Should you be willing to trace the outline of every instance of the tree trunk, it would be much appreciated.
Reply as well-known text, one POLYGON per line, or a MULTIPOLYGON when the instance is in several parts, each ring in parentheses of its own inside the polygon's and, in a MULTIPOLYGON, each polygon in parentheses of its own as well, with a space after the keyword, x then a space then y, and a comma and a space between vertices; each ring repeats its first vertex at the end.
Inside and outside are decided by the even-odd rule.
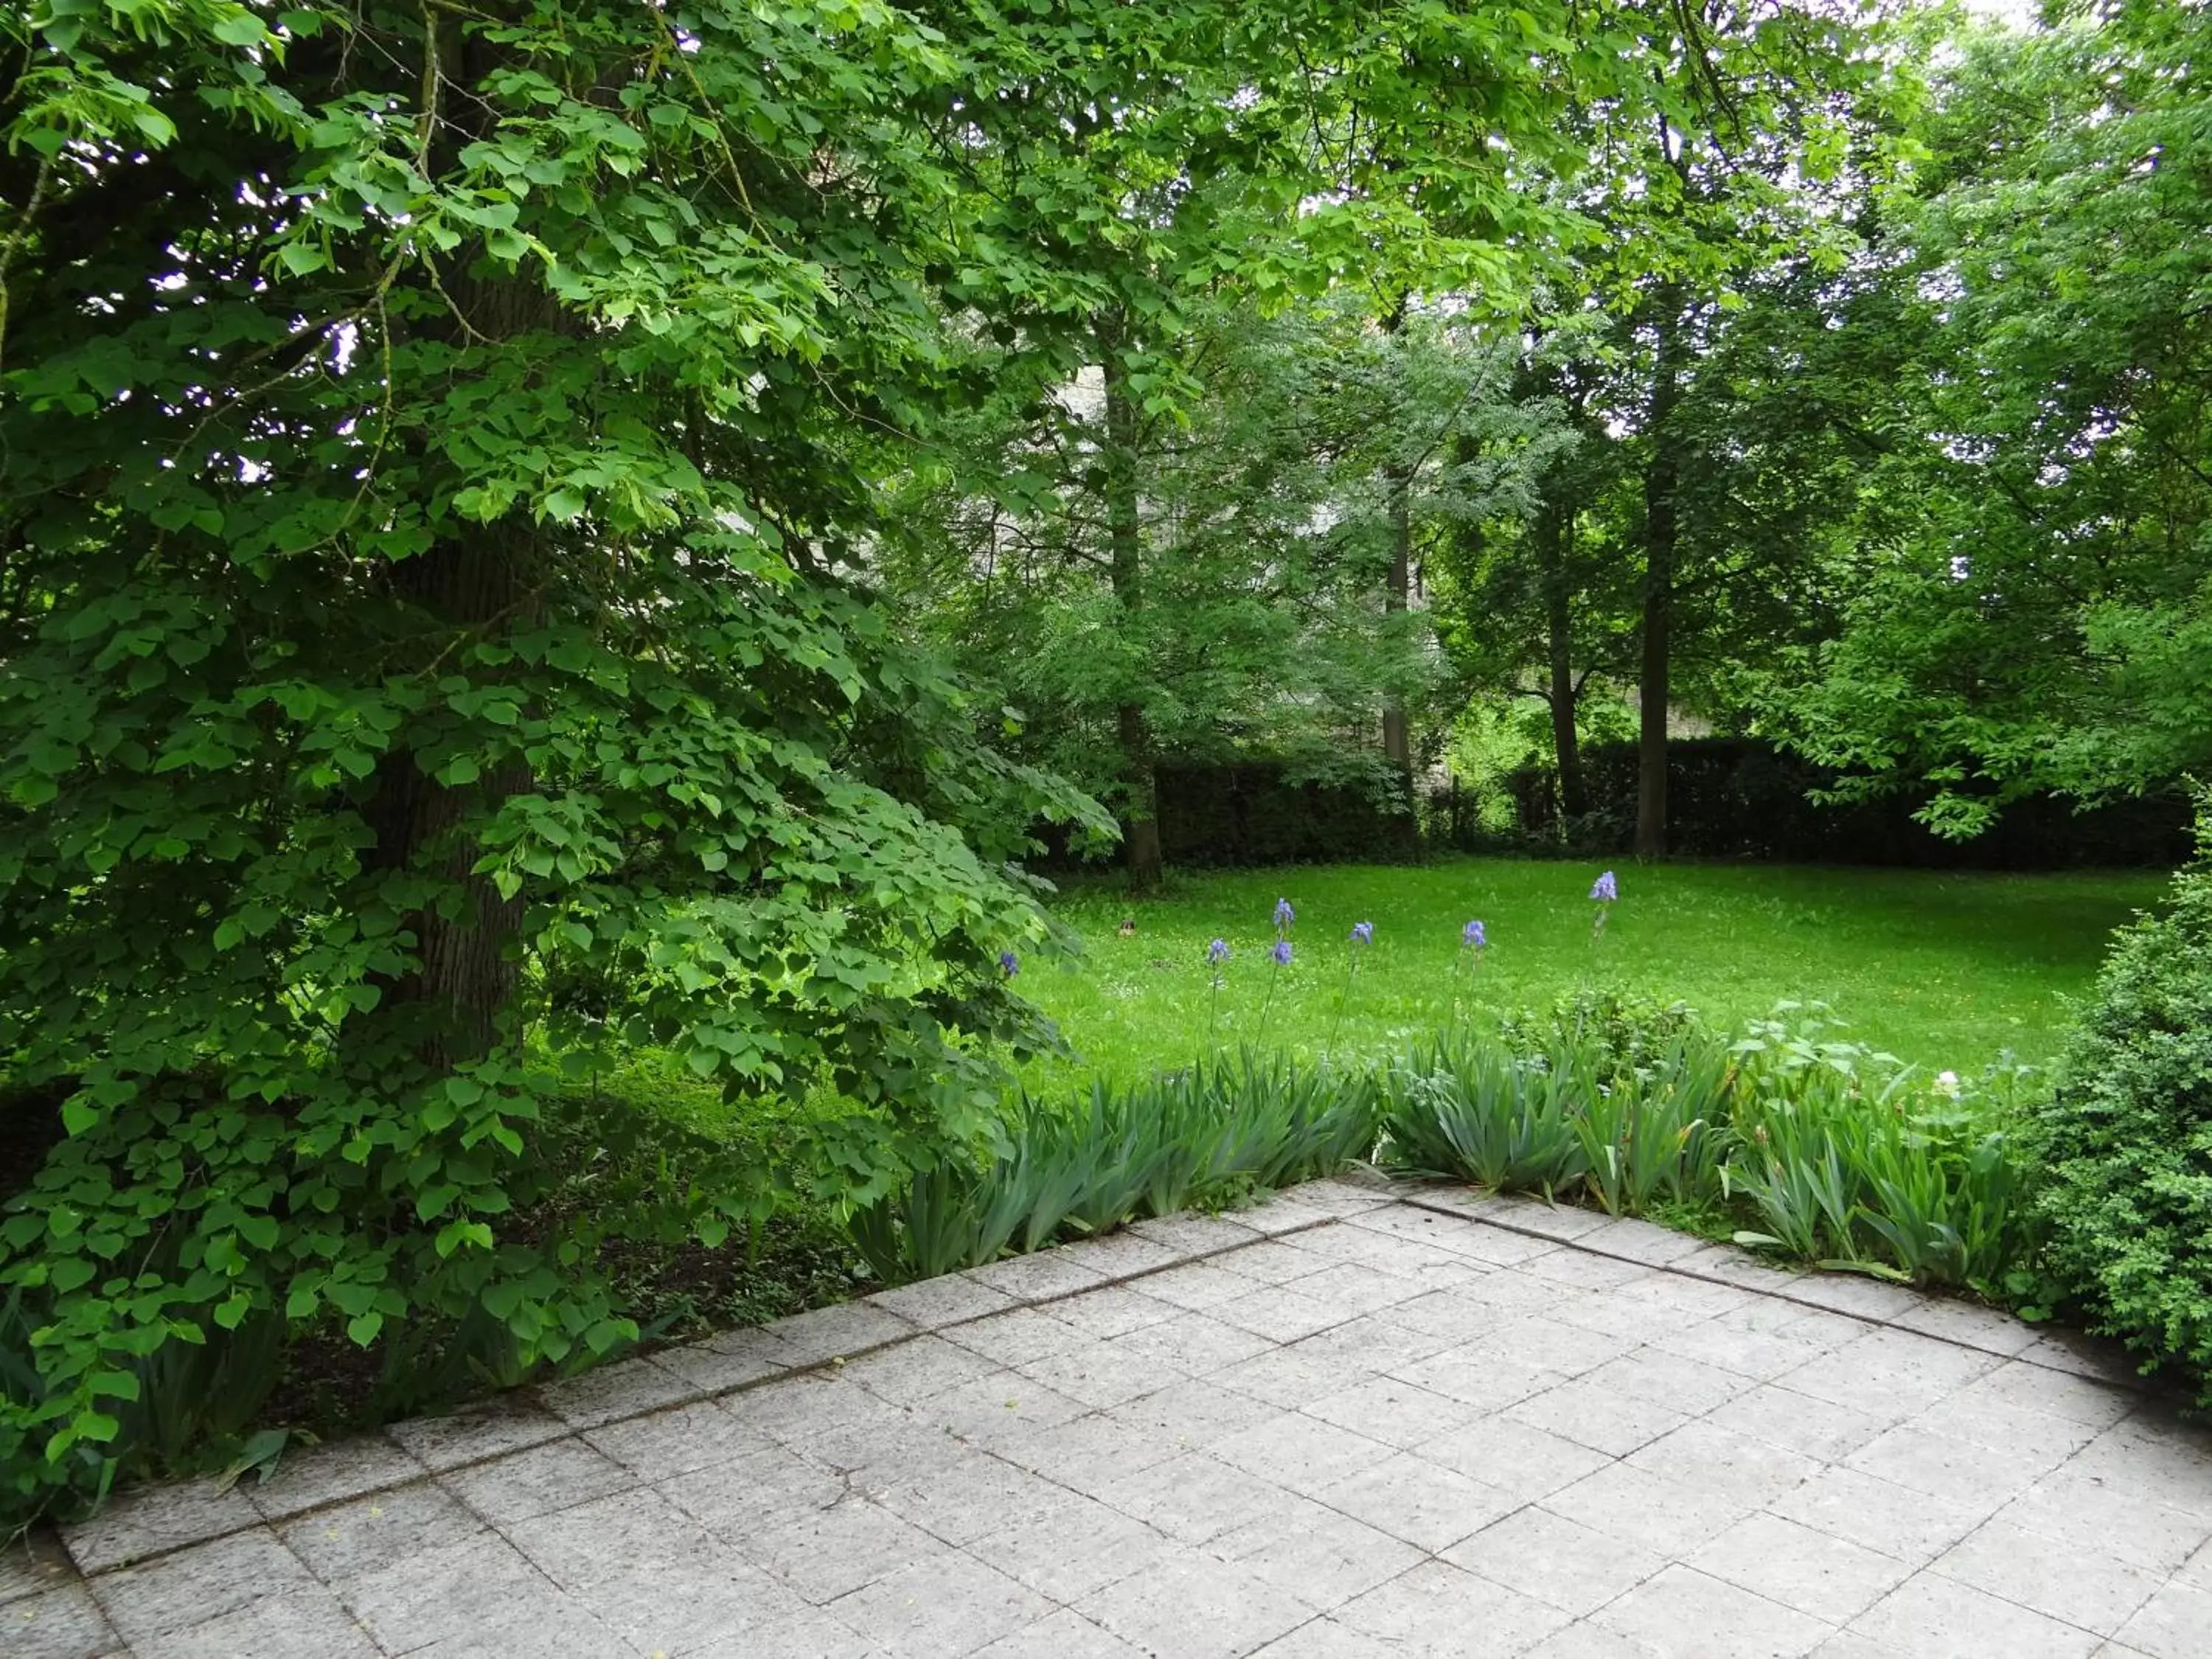
POLYGON ((1640 665, 1638 816, 1633 850, 1639 858, 1663 856, 1668 842, 1668 729, 1673 586, 1677 535, 1676 495, 1680 475, 1680 454, 1672 418, 1680 397, 1679 362, 1680 297, 1663 289, 1656 304, 1656 333, 1653 384, 1647 429, 1650 450, 1645 477, 1645 555, 1640 665))
POLYGON ((1561 817, 1565 822, 1578 819, 1588 811, 1577 723, 1578 693, 1572 670, 1571 582, 1569 564, 1573 511, 1565 503, 1546 500, 1532 527, 1545 588, 1548 655, 1547 691, 1559 778, 1561 817))
POLYGON ((1123 704, 1118 710, 1119 735, 1125 757, 1123 845, 1126 871, 1132 890, 1142 892, 1158 886, 1163 874, 1163 850, 1158 816, 1156 763, 1143 710, 1135 704, 1123 704))
MULTIPOLYGON (((1389 562, 1384 594, 1386 626, 1395 630, 1395 623, 1409 607, 1411 559, 1411 496, 1416 466, 1403 463, 1389 470, 1389 562)), ((1399 691, 1395 687, 1387 691, 1382 714, 1382 744, 1385 759, 1401 775, 1409 810, 1411 802, 1411 748, 1407 714, 1399 691)), ((1381 322, 1385 334, 1398 335, 1407 319, 1412 297, 1410 292, 1401 292, 1381 322)))
MULTIPOLYGON (((1112 588, 1125 623, 1132 623, 1143 608, 1143 569, 1137 474, 1138 420, 1121 355, 1125 332, 1117 319, 1102 332, 1107 434, 1103 461, 1112 588)), ((1163 862, 1158 824, 1156 764, 1146 711, 1133 695, 1126 694, 1116 713, 1123 767, 1123 852, 1132 890, 1144 891, 1158 884, 1163 862)))
MULTIPOLYGON (((422 865, 453 898, 408 912, 402 924, 416 936, 417 966, 381 983, 380 1019, 404 1022, 407 1043, 435 1071, 484 1056, 497 1044, 519 984, 521 900, 502 900, 488 877, 472 873, 482 848, 458 826, 532 787, 529 767, 518 757, 462 787, 443 784, 425 770, 411 747, 389 751, 377 768, 364 815, 376 839, 366 861, 373 869, 398 871, 422 865)), ((534 531, 516 514, 468 541, 443 541, 394 568, 392 583, 434 635, 494 636, 527 617, 538 550, 534 531)))
MULTIPOLYGON (((1408 610, 1410 593, 1411 538, 1410 513, 1410 477, 1393 477, 1389 503, 1391 543, 1390 559, 1384 598, 1386 618, 1397 618, 1408 610)), ((1388 695, 1382 714, 1382 738, 1385 759, 1410 782, 1411 757, 1407 718, 1402 703, 1395 690, 1388 695)))
MULTIPOLYGON (((381 996, 370 1030, 394 1036, 435 1072, 483 1057, 507 1035, 520 979, 522 902, 502 899, 489 878, 472 872, 483 848, 462 827, 533 785, 527 763, 517 756, 465 784, 444 784, 425 769, 416 749, 403 739, 381 759, 371 780, 362 814, 374 838, 362 861, 371 871, 421 870, 445 889, 442 896, 404 914, 402 924, 416 939, 414 967, 376 982, 381 996)), ((493 640, 537 620, 545 553, 544 532, 520 504, 491 524, 442 539, 391 567, 388 588, 412 615, 426 652, 442 654, 456 639, 493 640)), ((464 248, 450 262, 441 283, 453 313, 436 325, 457 353, 574 327, 554 296, 527 275, 482 270, 476 249, 464 248)), ((480 107, 459 93, 496 65, 501 49, 464 33, 450 18, 436 32, 441 109, 434 112, 433 172, 453 165, 459 148, 485 124, 480 107)), ((448 309, 443 300, 424 312, 436 317, 448 309)))

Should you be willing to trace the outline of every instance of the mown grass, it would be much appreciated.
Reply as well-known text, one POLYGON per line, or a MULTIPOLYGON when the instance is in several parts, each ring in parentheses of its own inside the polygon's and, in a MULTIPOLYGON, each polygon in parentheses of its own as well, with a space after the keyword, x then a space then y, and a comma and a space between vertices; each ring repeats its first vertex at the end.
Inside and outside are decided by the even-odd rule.
POLYGON ((1459 978, 1462 1015, 1471 1022, 1585 988, 1686 1002, 1723 1028, 1766 1014, 1780 999, 1826 1002, 1854 1037, 1933 1069, 1976 1069, 2008 1054, 2027 1063, 2047 1062, 2062 1042, 2071 998, 2087 989, 2112 929, 2158 899, 2165 878, 2149 871, 2026 875, 1679 864, 1617 866, 1621 897, 1595 944, 1587 895, 1599 865, 1464 858, 1417 866, 1313 866, 1177 876, 1158 896, 1136 902, 1109 880, 1071 883, 1054 908, 1081 941, 1077 955, 1027 963, 1022 987, 1057 1019, 1079 1059, 1032 1067, 1030 1086, 1056 1090, 1094 1076, 1127 1078, 1185 1063, 1196 1053, 1245 1044, 1304 1058, 1381 1059, 1453 1022, 1462 923, 1483 919, 1490 941, 1474 979, 1459 978), (1292 963, 1279 970, 1269 962, 1272 908, 1280 896, 1297 908, 1292 963), (1232 947, 1218 1000, 1211 989, 1205 947, 1218 936, 1232 947), (1361 920, 1376 928, 1347 988, 1347 933, 1361 920))

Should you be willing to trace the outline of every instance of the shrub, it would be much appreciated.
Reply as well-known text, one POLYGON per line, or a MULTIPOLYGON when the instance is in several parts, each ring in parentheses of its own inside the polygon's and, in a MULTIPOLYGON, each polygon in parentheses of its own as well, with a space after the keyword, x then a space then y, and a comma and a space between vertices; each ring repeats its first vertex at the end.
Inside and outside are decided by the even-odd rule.
POLYGON ((1928 1079, 1890 1056, 1841 1038, 1820 1012, 1786 1003, 1732 1044, 1703 1028, 1680 1005, 1635 1005, 1587 996, 1562 1004, 1547 1017, 1518 1016, 1499 1036, 1449 1036, 1420 1051, 1382 1078, 1382 1161, 1407 1172, 1467 1179, 1493 1189, 1582 1197, 1617 1216, 1724 1205, 1745 1223, 1737 1241, 1821 1266, 2002 1295, 2031 1254, 2033 1231, 2019 1158, 1998 1097, 2017 1070, 1997 1066, 1979 1087, 1928 1079))
MULTIPOLYGON (((1765 1231, 1738 1234, 1740 1242, 1779 1249, 1799 1259, 1916 1282, 1972 1288, 1996 1297, 2030 1254, 2031 1217, 2026 1204, 2020 1154, 2000 1103, 2000 1086, 2015 1079, 2015 1069, 2000 1064, 1977 1086, 1925 1078, 1893 1056, 1840 1038, 1818 1010, 1794 1027, 1781 1018, 1755 1024, 1734 1047, 1737 1067, 1731 1116, 1734 1147, 1724 1171, 1727 1189, 1750 1200, 1765 1231)), ((1785 1003, 1777 1016, 1801 1012, 1785 1003)))
MULTIPOLYGON (((57 1100, 63 1130, 0 1211, 0 1296, 15 1296, 36 1389, 0 1393, 0 1519, 101 1487, 185 1419, 137 1409, 203 1346, 250 1370, 277 1343, 498 1320, 530 1365, 605 1355, 637 1334, 599 1271, 602 1241, 673 1229, 712 1249, 751 1216, 720 1200, 747 1172, 706 1147, 617 1231, 560 1211, 540 1070, 648 1042, 738 1099, 833 1088, 917 1141, 963 1137, 997 1097, 985 1043, 1046 1041, 999 958, 1048 929, 1012 860, 1037 816, 1101 817, 1049 778, 983 746, 976 703, 847 554, 878 538, 904 439, 861 464, 854 442, 961 420, 985 394, 951 365, 931 275, 971 242, 960 204, 981 199, 965 169, 939 166, 924 111, 1012 52, 1037 76, 1087 92, 993 20, 943 34, 903 8, 563 6, 445 14, 307 3, 285 15, 224 4, 57 15, 0 96, 10 147, 47 186, 9 197, 0 680, 0 1086, 57 1100), (787 114, 750 132, 742 161, 697 136, 762 94, 787 114), (765 261, 710 251, 763 234, 735 165, 776 220, 765 261), (449 136, 392 174, 393 136, 416 121, 449 136), (33 194, 54 221, 100 222, 79 253, 34 226, 33 194), (485 180, 526 166, 538 182, 485 214, 485 180), (760 389, 796 375, 854 422, 760 389), (848 191, 897 202, 896 213, 855 216, 848 191), (820 189, 826 134, 836 134, 837 189, 820 189)), ((993 239, 1027 307, 1095 285, 1056 237, 993 239)))
POLYGON ((2212 872, 2201 865, 2176 877, 2168 912, 2141 920, 2118 936, 2078 1030, 2060 1064, 2058 1086, 2033 1125, 2033 1141, 2042 1178, 2036 1208, 2049 1230, 2044 1258, 2053 1291, 2096 1329, 2122 1339, 2152 1367, 2168 1367, 2191 1378, 2203 1404, 2212 1407, 2212 872))
POLYGON ((1244 1052, 1126 1087, 1098 1083, 1073 1106, 1022 1094, 1012 1103, 998 1144, 986 1158, 938 1163, 889 1195, 857 1207, 850 1222, 854 1240, 879 1275, 902 1282, 984 1264, 1011 1247, 1027 1252, 1059 1240, 1104 1231, 1129 1220, 1226 1202, 1323 1175, 1370 1154, 1376 1137, 1376 1086, 1363 1074, 1295 1066, 1285 1058, 1244 1052))
POLYGON ((1383 1162, 1408 1174, 1462 1178, 1497 1190, 1536 1191, 1549 1196, 1571 1191, 1583 1172, 1583 1151, 1575 1124, 1577 1113, 1598 1085, 1572 1048, 1563 1047, 1549 1056, 1522 1054, 1500 1038, 1480 1036, 1443 1037, 1383 1077, 1382 1116, 1383 1162))
POLYGON ((1583 989, 1558 997, 1546 1010, 1510 1012, 1500 1024, 1506 1042, 1525 1054, 1548 1054, 1570 1047, 1608 1082, 1703 1029, 1693 1010, 1683 1001, 1665 1001, 1615 990, 1583 989))

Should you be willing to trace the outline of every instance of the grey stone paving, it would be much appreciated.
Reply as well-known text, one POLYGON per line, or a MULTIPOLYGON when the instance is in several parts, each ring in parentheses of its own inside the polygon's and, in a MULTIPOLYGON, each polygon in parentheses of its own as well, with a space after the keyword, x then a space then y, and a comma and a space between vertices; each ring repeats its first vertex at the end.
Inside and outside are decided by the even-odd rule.
POLYGON ((1182 1218, 635 1361, 484 1409, 313 1450, 258 1487, 164 1487, 127 1496, 89 1523, 0 1559, 0 1651, 12 1659, 854 1659, 1410 1658, 1529 1655, 1534 1659, 2212 1656, 2212 1446, 2102 1356, 2010 1320, 1858 1278, 1791 1276, 1659 1228, 1439 1189, 1386 1191, 1323 1182, 1231 1218, 1182 1218))

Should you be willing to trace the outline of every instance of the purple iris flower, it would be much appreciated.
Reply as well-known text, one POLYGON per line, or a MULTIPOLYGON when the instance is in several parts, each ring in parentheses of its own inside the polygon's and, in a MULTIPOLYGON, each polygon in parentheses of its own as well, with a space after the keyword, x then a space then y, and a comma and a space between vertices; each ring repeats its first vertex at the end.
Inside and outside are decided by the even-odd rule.
POLYGON ((1288 929, 1295 921, 1295 913, 1287 897, 1279 897, 1274 908, 1273 916, 1274 925, 1279 931, 1288 929))
POLYGON ((1206 958, 1209 963, 1218 964, 1227 959, 1231 953, 1229 945, 1224 939, 1215 938, 1206 948, 1206 958))
POLYGON ((1609 903, 1618 900, 1618 888, 1614 872, 1607 870, 1599 877, 1590 890, 1589 898, 1595 902, 1609 903))
POLYGON ((1479 920, 1471 920, 1465 924, 1462 933, 1462 943, 1464 947, 1480 950, 1486 946, 1486 934, 1484 922, 1479 920))
POLYGON ((1010 950, 1000 953, 999 962, 1005 975, 1010 979, 1020 970, 1018 955, 1010 950))
POLYGON ((1363 921, 1353 925, 1350 936, 1352 943, 1364 946, 1371 945, 1373 935, 1373 923, 1363 921))
POLYGON ((1289 939, 1278 939, 1272 951, 1273 959, 1278 966, 1289 964, 1292 958, 1292 948, 1289 939))

